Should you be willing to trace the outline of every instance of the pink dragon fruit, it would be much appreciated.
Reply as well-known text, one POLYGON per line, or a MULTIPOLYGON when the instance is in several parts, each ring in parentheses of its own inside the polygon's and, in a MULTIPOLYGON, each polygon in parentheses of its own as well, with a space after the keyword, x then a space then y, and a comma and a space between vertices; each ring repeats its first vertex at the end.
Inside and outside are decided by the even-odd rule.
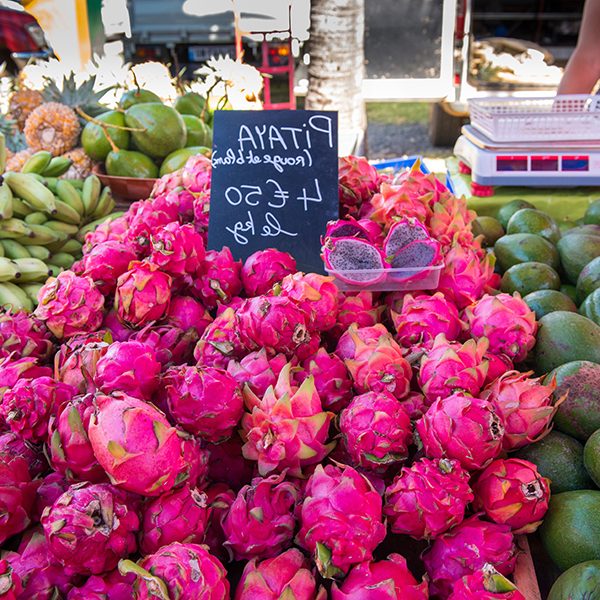
POLYGON ((84 575, 99 574, 116 568, 119 561, 137 550, 136 533, 139 528, 139 519, 125 492, 106 483, 94 484, 84 482, 72 486, 49 507, 44 510, 41 521, 49 548, 54 555, 64 566, 66 575, 80 574, 84 575))
POLYGON ((118 570, 114 570, 107 574, 90 576, 86 581, 83 586, 71 588, 65 600, 135 600, 133 585, 135 581, 135 577, 132 573, 125 576, 120 574, 118 570))
POLYGON ((424 395, 422 393, 411 391, 406 397, 401 400, 401 403, 408 414, 411 421, 416 421, 422 417, 428 409, 428 405, 426 404, 424 395))
POLYGON ((175 296, 171 301, 165 317, 165 321, 168 326, 178 328, 186 332, 193 328, 197 331, 198 336, 202 335, 208 326, 213 320, 207 308, 201 302, 190 296, 175 296))
POLYGON ((48 506, 52 506, 59 497, 68 490, 70 485, 59 472, 52 471, 42 479, 37 490, 37 494, 31 514, 31 518, 34 523, 39 523, 44 510, 48 506))
POLYGON ((111 396, 99 394, 95 397, 95 411, 90 420, 88 434, 94 453, 100 464, 108 474, 112 483, 126 490, 149 496, 157 496, 171 489, 188 476, 183 455, 182 441, 176 429, 169 424, 165 416, 150 404, 121 392, 116 392, 111 396))
POLYGON ((474 510, 478 511, 483 510, 489 519, 497 523, 505 523, 510 525, 514 534, 532 533, 538 528, 547 509, 550 495, 550 481, 539 474, 535 465, 527 461, 515 458, 504 459, 497 459, 478 475, 474 487, 475 499, 473 505, 474 510))
POLYGON ((380 191, 372 197, 371 204, 374 208, 373 212, 369 215, 371 219, 383 225, 385 232, 389 231, 393 223, 402 218, 411 219, 424 223, 430 213, 429 202, 429 197, 425 195, 421 196, 413 193, 408 193, 400 186, 392 185, 385 182, 381 184, 380 191))
POLYGON ((123 573, 135 573, 137 577, 134 586, 136 600, 152 600, 156 598, 187 600, 228 600, 230 596, 230 585, 226 577, 226 571, 219 560, 210 554, 205 547, 197 544, 176 542, 160 548, 156 553, 146 556, 136 564, 129 560, 120 561, 119 570, 123 573))
POLYGON ((8 310, 0 313, 0 358, 3 359, 11 355, 11 360, 15 361, 25 357, 36 358, 42 363, 49 357, 52 350, 52 343, 50 339, 50 333, 44 322, 23 309, 12 313, 8 310))
POLYGON ((79 392, 76 388, 58 381, 50 377, 39 377, 35 379, 19 379, 12 389, 6 391, 0 409, 0 415, 6 422, 12 431, 33 442, 46 442, 48 434, 48 423, 52 415, 56 414, 61 405, 71 400, 79 392))
POLYGON ((459 316, 456 306, 450 302, 440 293, 436 293, 431 296, 422 294, 413 297, 410 293, 404 296, 401 312, 391 311, 392 322, 397 333, 396 339, 401 346, 408 348, 418 345, 426 349, 431 349, 434 340, 438 334, 444 334, 447 341, 454 341, 458 339, 465 327, 459 316))
MULTIPOLYGON (((391 269, 403 269, 400 271, 390 273, 390 278, 397 281, 412 282, 422 281, 430 276, 429 267, 437 266, 439 262, 441 249, 439 243, 435 240, 417 240, 404 247, 391 257, 388 257, 387 261, 391 269)), ((424 283, 423 287, 431 287, 424 283)))
POLYGON ((438 202, 442 202, 451 195, 447 187, 440 182, 432 172, 427 174, 423 172, 421 160, 417 159, 413 164, 410 169, 403 172, 393 179, 393 184, 400 187, 402 190, 410 195, 420 196, 432 206, 438 202))
POLYGON ((560 405, 561 399, 553 403, 553 393, 556 388, 556 381, 554 377, 547 385, 542 385, 541 378, 530 378, 532 372, 522 373, 515 371, 508 371, 495 380, 481 393, 481 397, 492 404, 495 411, 504 423, 505 429, 502 444, 504 450, 509 451, 539 440, 544 437, 550 429, 553 417, 560 405))
POLYGON ((415 426, 428 458, 446 458, 458 460, 463 468, 469 471, 473 471, 485 468, 501 451, 504 432, 503 422, 490 402, 456 393, 450 396, 438 398, 415 426))
POLYGON ((53 600, 58 597, 64 597, 73 585, 74 577, 66 574, 65 570, 48 546, 42 528, 38 526, 27 530, 23 536, 17 553, 9 553, 4 557, 11 565, 15 572, 21 580, 24 588, 18 600, 53 600))
POLYGON ((201 237, 190 224, 181 225, 177 222, 172 222, 156 230, 151 237, 152 250, 149 258, 150 262, 158 266, 176 281, 186 275, 192 276, 196 273, 206 254, 204 243, 201 237))
POLYGON ((139 534, 139 545, 140 551, 143 556, 155 553, 163 546, 176 542, 202 544, 212 512, 206 493, 195 487, 185 486, 165 493, 145 505, 141 517, 141 526, 139 534))
POLYGON ((310 563, 298 549, 292 548, 272 558, 264 560, 258 563, 256 557, 247 562, 236 590, 234 600, 284 600, 288 598, 296 600, 327 600, 327 592, 321 585, 317 591, 316 579, 311 572, 310 563))
POLYGON ((120 342, 129 340, 133 334, 133 330, 127 327, 119 320, 117 312, 114 307, 105 315, 102 325, 102 328, 108 332, 109 332, 113 340, 120 342))
POLYGON ((70 271, 62 271, 56 278, 50 277, 38 293, 38 299, 39 303, 34 313, 35 317, 43 321, 55 337, 59 339, 71 337, 79 333, 95 331, 101 324, 103 319, 104 297, 96 287, 92 278, 85 276, 78 276, 70 271))
POLYGON ((245 404, 248 412, 243 415, 241 423, 244 432, 242 436, 244 442, 243 453, 246 458, 257 461, 259 473, 264 476, 274 471, 281 471, 287 467, 289 476, 301 476, 303 467, 320 462, 335 447, 335 442, 325 444, 328 436, 329 425, 334 413, 324 412, 312 378, 306 379, 298 389, 293 388, 290 379, 290 370, 292 365, 288 363, 281 371, 276 386, 268 389, 262 398, 257 397, 247 386, 243 391, 245 404))
POLYGON ((0 454, 0 545, 13 535, 25 530, 31 521, 30 516, 36 496, 36 484, 32 482, 32 478, 25 458, 4 452, 0 454))
POLYGON ((168 200, 166 196, 159 196, 150 200, 143 201, 132 204, 127 214, 129 215, 128 227, 122 238, 122 241, 133 247, 140 257, 145 257, 149 255, 151 251, 151 237, 154 232, 160 228, 172 222, 179 220, 179 208, 177 204, 168 200))
POLYGON ((48 465, 41 447, 31 443, 18 434, 9 431, 4 433, 0 433, 0 454, 7 454, 16 457, 22 457, 27 463, 29 472, 32 479, 39 477, 48 469, 48 465))
POLYGON ((396 465, 408 457, 408 446, 412 439, 410 419, 400 401, 387 392, 369 392, 355 397, 347 408, 340 413, 339 426, 344 444, 350 455, 354 466, 383 472, 391 466, 396 465))
POLYGON ((70 482, 86 481, 94 483, 100 483, 107 480, 107 476, 95 457, 88 435, 89 422, 94 409, 92 393, 84 396, 75 396, 72 400, 61 405, 58 409, 57 414, 50 417, 48 428, 48 457, 53 469, 63 475, 66 480, 70 482))
POLYGON ((341 293, 338 295, 339 303, 339 309, 336 323, 331 332, 333 338, 337 340, 354 322, 360 327, 370 327, 381 322, 385 310, 385 306, 377 302, 372 292, 363 291, 358 293, 341 293))
POLYGON ((514 365, 510 358, 504 354, 493 354, 488 351, 484 356, 484 360, 488 360, 488 369, 483 387, 487 387, 499 377, 508 371, 514 370, 514 365))
POLYGON ((127 217, 124 215, 115 219, 106 221, 100 225, 93 231, 87 233, 85 237, 85 242, 82 249, 83 255, 87 254, 97 245, 109 241, 115 241, 120 242, 129 228, 129 216, 126 212, 127 217))
POLYGON ((132 328, 141 328, 150 323, 159 319, 167 312, 171 298, 171 277, 165 273, 156 265, 146 262, 133 261, 130 265, 130 269, 118 278, 115 296, 115 306, 120 322, 132 328))
POLYGON ((176 170, 166 174, 157 179, 150 194, 151 198, 166 194, 174 190, 183 186, 182 175, 182 167, 176 170))
POLYGON ((431 349, 422 359, 418 379, 419 386, 430 404, 439 397, 444 398, 454 393, 461 392, 477 396, 483 386, 487 371, 488 363, 483 358, 487 349, 487 341, 484 337, 477 342, 469 340, 463 344, 459 342, 448 342, 442 332, 436 338, 431 349))
POLYGON ((441 459, 430 460, 424 457, 409 467, 403 467, 401 473, 386 490, 383 512, 393 532, 409 535, 418 540, 423 539, 432 540, 463 520, 467 506, 474 496, 469 483, 470 473, 461 467, 457 460, 441 459))
POLYGON ((183 186, 193 193, 201 192, 210 189, 211 173, 211 160, 202 154, 198 154, 190 156, 183 167, 181 175, 183 186))
POLYGON ((255 558, 260 560, 276 556, 292 545, 296 523, 294 510, 301 496, 300 491, 294 484, 284 480, 284 474, 253 479, 251 485, 244 486, 226 511, 221 514, 221 524, 225 537, 224 545, 229 553, 231 560, 250 560, 255 558))
POLYGON ((16 600, 22 594, 23 590, 21 579, 7 560, 0 559, 0 597, 4 600, 16 600))
POLYGON ((254 463, 244 457, 242 451, 243 443, 236 431, 230 438, 219 444, 207 444, 205 448, 209 455, 209 470, 208 479, 213 482, 221 482, 237 492, 245 485, 250 484, 253 476, 254 468, 254 463))
POLYGON ((335 221, 328 221, 325 236, 320 239, 322 243, 328 238, 339 238, 341 237, 356 238, 375 243, 368 230, 362 225, 357 222, 352 216, 345 219, 339 219, 335 221))
POLYGON ((431 240, 431 235, 423 224, 419 221, 413 218, 402 218, 404 219, 395 220, 391 225, 384 239, 383 250, 387 257, 396 256, 400 251, 416 241, 426 241, 431 240))
POLYGON ((241 279, 246 295, 249 297, 262 295, 268 293, 274 285, 280 282, 283 278, 296 272, 296 260, 288 253, 272 248, 263 250, 258 250, 246 259, 241 269, 241 279))
POLYGON ((31 356, 16 359, 12 360, 14 355, 10 355, 0 359, 0 405, 5 392, 13 387, 19 379, 34 379, 40 377, 52 377, 53 373, 52 368, 45 366, 38 366, 38 359, 31 356))
POLYGON ((355 345, 354 356, 350 359, 345 359, 346 366, 353 380, 355 391, 360 394, 368 391, 379 392, 388 392, 398 399, 405 397, 410 392, 410 381, 412 377, 412 370, 410 365, 403 356, 400 348, 389 333, 381 336, 376 344, 364 342, 351 326, 348 332, 355 345))
POLYGON ((528 351, 532 349, 535 344, 535 336, 537 329, 535 314, 521 298, 517 291, 512 296, 508 294, 499 294, 495 296, 485 295, 473 306, 465 309, 465 317, 468 322, 471 335, 476 339, 486 337, 489 341, 489 353, 504 353, 515 362, 521 362, 526 358, 528 351))
MULTIPOLYGON (((361 341, 369 346, 377 346, 380 342, 381 337, 385 340, 392 338, 384 324, 378 323, 370 327, 357 327, 355 322, 340 336, 334 353, 343 360, 353 359, 358 352, 357 346, 361 341)), ((399 346, 396 345, 396 347, 400 350, 399 346)))
POLYGON ((229 555, 223 545, 225 541, 225 537, 220 522, 221 515, 235 499, 236 493, 224 483, 218 482, 211 484, 205 488, 209 501, 211 507, 213 511, 211 520, 205 536, 204 543, 209 549, 211 554, 217 557, 221 562, 225 562, 229 561, 229 555))
POLYGON ((201 487, 206 483, 209 467, 209 455, 208 451, 203 449, 201 440, 193 436, 182 431, 177 431, 182 439, 182 454, 184 466, 184 472, 179 476, 179 480, 192 487, 201 487))
POLYGON ((377 192, 380 180, 380 176, 376 168, 368 162, 366 158, 349 155, 338 159, 339 202, 343 205, 350 206, 354 206, 368 200, 377 192))
POLYGON ((313 329, 320 332, 330 330, 335 324, 337 319, 339 303, 337 286, 333 282, 334 278, 314 273, 305 274, 300 271, 287 276, 281 281, 280 294, 295 299, 306 312, 313 316, 313 329))
POLYGON ((98 389, 106 393, 111 393, 116 390, 143 400, 149 400, 157 387, 157 376, 161 370, 161 365, 156 358, 154 350, 149 346, 141 342, 129 340, 125 342, 115 342, 110 345, 104 355, 97 362, 94 381, 98 389))
POLYGON ((464 309, 479 300, 483 295, 488 281, 493 273, 493 267, 488 255, 482 261, 473 250, 463 248, 455 243, 444 255, 444 267, 441 271, 437 290, 441 293, 460 310, 464 309))
POLYGON ((345 238, 326 238, 321 249, 321 256, 325 264, 326 269, 330 272, 334 272, 337 277, 346 282, 358 285, 373 285, 383 280, 386 276, 386 270, 389 266, 382 251, 372 243, 358 238, 349 237, 345 238))
POLYGON ((405 557, 393 552, 384 560, 376 562, 365 561, 352 568, 348 576, 339 587, 335 581, 332 586, 332 600, 425 600, 429 599, 428 584, 424 578, 419 584, 408 568, 405 557))
POLYGON ((64 383, 74 386, 82 394, 95 391, 93 387, 93 379, 96 373, 96 366, 98 362, 107 352, 112 336, 107 335, 105 331, 100 330, 96 332, 75 335, 61 345, 55 357, 55 378, 64 383))
POLYGON ((279 296, 259 296, 247 299, 235 315, 237 332, 240 340, 248 351, 257 350, 264 346, 269 354, 282 352, 288 356, 293 355, 301 345, 310 342, 310 315, 305 311, 291 298, 279 296))
POLYGON ((206 244, 209 221, 210 205, 210 194, 208 191, 204 191, 193 194, 193 221, 196 229, 205 239, 206 244))
POLYGON ((477 514, 465 519, 455 527, 437 537, 430 548, 422 557, 430 583, 430 595, 437 594, 441 599, 446 600, 450 594, 454 583, 462 577, 482 568, 488 562, 504 575, 512 573, 517 555, 517 549, 509 526, 482 521, 477 514))
POLYGON ((491 563, 485 563, 482 568, 471 574, 465 575, 455 582, 448 600, 526 600, 524 595, 519 592, 514 584, 496 570, 491 563))
POLYGON ((134 249, 119 241, 111 240, 95 245, 84 257, 81 265, 82 275, 90 277, 95 283, 98 289, 105 297, 114 294, 118 278, 128 270, 129 264, 133 261, 137 260, 137 254, 134 249))
POLYGON ((233 308, 228 308, 219 315, 215 319, 207 328, 194 349, 194 358, 200 367, 209 366, 226 369, 231 359, 238 360, 248 353, 237 335, 237 320, 233 308))
POLYGON ((475 211, 469 210, 465 199, 449 195, 448 196, 431 205, 432 211, 427 221, 427 226, 432 236, 440 242, 445 248, 449 247, 454 243, 459 243, 462 247, 476 249, 474 245, 474 236, 472 230, 471 223, 476 217, 475 211))
POLYGON ((316 353, 302 362, 302 370, 295 373, 295 378, 300 384, 309 377, 313 377, 316 391, 320 397, 324 410, 338 413, 349 405, 353 398, 352 385, 352 380, 344 363, 336 354, 328 353, 325 348, 320 348, 316 353))
POLYGON ((211 367, 182 366, 170 376, 167 386, 169 412, 177 423, 191 434, 209 442, 216 443, 229 438, 243 416, 243 400, 240 388, 236 380, 224 370, 211 367))
POLYGON ((339 575, 345 575, 352 566, 372 559, 372 552, 386 535, 386 528, 382 521, 382 499, 365 477, 349 466, 342 468, 330 465, 324 467, 319 464, 309 479, 305 490, 303 502, 296 509, 301 526, 296 538, 296 544, 310 552, 321 574, 329 578, 339 575))
POLYGON ((216 308, 219 303, 228 304, 235 296, 239 295, 242 289, 241 273, 242 261, 234 261, 230 249, 225 245, 220 251, 211 250, 207 252, 205 258, 198 271, 190 289, 190 293, 201 301, 209 309, 216 308))
POLYGON ((282 353, 270 357, 264 347, 259 350, 248 354, 239 361, 231 360, 227 367, 227 371, 237 382, 241 389, 247 384, 254 394, 262 397, 270 386, 275 386, 278 377, 281 371, 288 361, 286 356, 282 353))
POLYGON ((195 328, 191 328, 185 331, 175 327, 156 325, 148 325, 141 330, 134 332, 129 341, 139 342, 153 351, 157 360, 160 364, 163 370, 175 364, 184 364, 189 362, 193 357, 193 352, 199 337, 195 328))

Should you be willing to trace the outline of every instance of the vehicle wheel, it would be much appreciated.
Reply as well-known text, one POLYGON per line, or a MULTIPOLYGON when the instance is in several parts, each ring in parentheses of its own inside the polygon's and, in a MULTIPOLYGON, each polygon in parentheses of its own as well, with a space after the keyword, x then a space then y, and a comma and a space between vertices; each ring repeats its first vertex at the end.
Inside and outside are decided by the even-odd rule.
POLYGON ((430 141, 433 146, 440 147, 452 147, 460 135, 462 126, 469 118, 453 116, 446 112, 440 103, 432 103, 430 108, 429 135, 430 141))

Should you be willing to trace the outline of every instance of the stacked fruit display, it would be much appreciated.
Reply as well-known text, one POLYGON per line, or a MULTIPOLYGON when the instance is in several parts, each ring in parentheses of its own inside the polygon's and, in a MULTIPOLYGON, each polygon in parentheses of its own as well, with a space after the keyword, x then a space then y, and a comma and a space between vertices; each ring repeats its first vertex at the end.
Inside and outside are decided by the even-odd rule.
POLYGON ((211 161, 197 154, 183 168, 158 180, 151 197, 86 236, 82 259, 41 287, 37 310, 3 314, 0 320, 0 472, 1 593, 7 598, 115 598, 211 599, 290 598, 312 600, 355 598, 524 598, 509 579, 518 555, 515 535, 535 531, 548 508, 549 484, 533 463, 514 454, 545 435, 561 402, 554 399, 556 380, 545 382, 523 367, 535 342, 535 314, 517 294, 498 293, 500 278, 471 228, 475 215, 434 178, 415 169, 394 180, 383 177, 364 159, 350 157, 340 162, 340 198, 343 210, 383 237, 396 221, 419 222, 440 245, 444 263, 437 289, 407 293, 340 292, 328 276, 297 272, 294 257, 273 248, 257 252, 243 264, 234 260, 228 248, 206 251, 211 161))

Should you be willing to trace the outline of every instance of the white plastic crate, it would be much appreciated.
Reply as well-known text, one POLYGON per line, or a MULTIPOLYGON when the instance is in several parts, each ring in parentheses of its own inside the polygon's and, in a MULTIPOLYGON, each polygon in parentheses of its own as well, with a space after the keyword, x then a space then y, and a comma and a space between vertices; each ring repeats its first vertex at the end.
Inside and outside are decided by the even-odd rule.
POLYGON ((500 142, 555 141, 569 141, 600 140, 600 96, 581 94, 577 95, 565 95, 547 98, 538 98, 494 97, 470 99, 469 104, 471 124, 493 141, 500 142))

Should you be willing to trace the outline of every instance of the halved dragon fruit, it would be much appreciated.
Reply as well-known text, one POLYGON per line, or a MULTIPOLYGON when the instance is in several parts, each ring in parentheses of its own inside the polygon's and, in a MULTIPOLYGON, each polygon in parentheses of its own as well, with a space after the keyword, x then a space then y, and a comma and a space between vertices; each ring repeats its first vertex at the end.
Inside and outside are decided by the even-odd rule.
POLYGON ((418 240, 430 240, 431 236, 425 226, 416 219, 406 218, 395 222, 391 226, 385 239, 383 248, 387 257, 391 257, 397 254, 401 249, 418 240))
POLYGON ((348 219, 339 219, 335 221, 329 221, 324 239, 331 238, 336 238, 349 237, 372 241, 371 236, 368 230, 352 218, 348 219))
POLYGON ((385 255, 373 244, 367 240, 351 237, 341 237, 337 238, 327 238, 324 242, 321 255, 328 270, 334 271, 337 277, 346 282, 359 285, 367 285, 374 284, 384 279, 389 265, 385 260, 385 255))
POLYGON ((441 245, 437 240, 431 239, 426 240, 417 240, 412 242, 397 252, 393 257, 386 259, 389 263, 392 269, 403 269, 403 271, 394 273, 393 271, 389 274, 391 279, 405 282, 408 280, 414 281, 425 278, 429 275, 429 271, 423 269, 436 265, 439 261, 441 253, 441 245))

